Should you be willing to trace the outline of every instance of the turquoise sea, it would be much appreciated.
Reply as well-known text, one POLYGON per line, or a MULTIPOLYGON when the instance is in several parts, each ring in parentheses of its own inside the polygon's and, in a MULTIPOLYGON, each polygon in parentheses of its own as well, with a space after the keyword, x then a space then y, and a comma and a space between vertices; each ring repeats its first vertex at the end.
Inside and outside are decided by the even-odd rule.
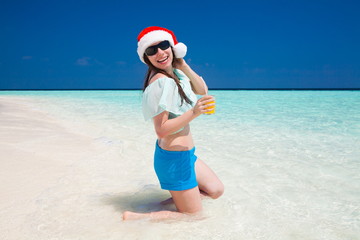
MULTIPOLYGON (((152 156, 156 137, 151 122, 145 122, 141 114, 141 91, 0 91, 0 96, 14 96, 28 99, 36 103, 29 106, 48 113, 64 122, 71 131, 92 137, 94 144, 105 145, 112 149, 108 154, 97 156, 90 162, 83 161, 74 166, 92 174, 91 183, 83 181, 84 186, 94 185, 94 189, 84 193, 82 200, 91 204, 77 205, 80 209, 72 218, 72 225, 65 219, 53 217, 59 210, 54 203, 68 196, 55 194, 61 187, 50 189, 36 200, 46 204, 54 214, 32 216, 32 221, 53 223, 47 230, 47 235, 64 239, 277 239, 318 239, 331 240, 360 239, 360 91, 213 91, 209 93, 216 96, 217 110, 215 115, 201 116, 190 123, 197 150, 197 155, 216 172, 225 184, 225 195, 217 200, 204 200, 205 218, 193 221, 139 222, 120 222, 105 230, 98 225, 90 229, 86 224, 75 225, 88 217, 89 208, 102 224, 106 224, 105 211, 115 211, 120 214, 124 210, 149 211, 162 209, 157 203, 169 195, 160 189, 152 165, 152 156), (73 232, 76 227, 79 238, 67 237, 66 232, 73 232)), ((76 203, 63 201, 63 204, 72 204, 76 203)))

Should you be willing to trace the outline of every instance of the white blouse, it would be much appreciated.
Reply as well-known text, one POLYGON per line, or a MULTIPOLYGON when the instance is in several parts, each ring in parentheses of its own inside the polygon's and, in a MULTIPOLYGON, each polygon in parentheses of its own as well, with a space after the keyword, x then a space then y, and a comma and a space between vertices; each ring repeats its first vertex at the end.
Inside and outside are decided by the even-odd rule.
POLYGON ((180 70, 174 68, 174 73, 179 77, 181 85, 185 94, 192 102, 192 104, 188 104, 184 99, 182 106, 181 103, 181 97, 178 92, 178 88, 175 82, 172 78, 167 77, 163 77, 159 78, 155 81, 148 85, 143 94, 142 107, 144 119, 147 120, 151 119, 164 111, 169 111, 169 118, 174 118, 181 115, 189 110, 194 107, 197 101, 197 97, 192 90, 189 78, 180 70))

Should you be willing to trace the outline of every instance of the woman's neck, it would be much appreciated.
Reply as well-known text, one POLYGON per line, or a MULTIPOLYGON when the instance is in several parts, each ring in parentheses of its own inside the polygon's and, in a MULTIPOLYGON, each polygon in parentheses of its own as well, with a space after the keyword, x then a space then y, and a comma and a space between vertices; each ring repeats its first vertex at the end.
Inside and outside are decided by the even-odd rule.
POLYGON ((174 73, 174 69, 172 66, 166 69, 165 68, 165 72, 172 76, 174 73))

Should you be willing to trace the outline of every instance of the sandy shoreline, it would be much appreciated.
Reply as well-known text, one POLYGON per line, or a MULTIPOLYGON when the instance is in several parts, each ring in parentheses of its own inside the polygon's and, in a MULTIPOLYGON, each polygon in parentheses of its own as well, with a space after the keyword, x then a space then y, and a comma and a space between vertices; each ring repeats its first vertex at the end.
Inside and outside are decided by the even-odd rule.
POLYGON ((50 116, 45 112, 33 108, 33 104, 26 99, 12 97, 0 96, 0 191, 1 195, 0 200, 0 239, 31 239, 31 235, 36 234, 32 229, 27 229, 30 223, 26 224, 26 219, 28 215, 37 210, 35 204, 37 199, 41 194, 57 184, 73 164, 101 152, 100 146, 94 146, 93 141, 90 137, 78 135, 70 132, 58 121, 50 116))
MULTIPOLYGON (((152 168, 151 156, 153 144, 147 145, 135 141, 141 132, 135 133, 134 125, 116 128, 116 135, 108 134, 105 123, 94 124, 79 108, 80 114, 67 119, 62 116, 71 113, 61 100, 57 101, 28 97, 0 96, 0 239, 5 240, 22 239, 26 240, 71 239, 145 239, 148 234, 147 227, 139 233, 137 223, 122 223, 122 214, 124 210, 145 210, 163 208, 158 203, 167 198, 169 194, 160 189, 152 168), (60 113, 51 111, 60 108, 60 113)), ((99 109, 94 109, 94 115, 100 116, 99 109)), ((154 142, 152 138, 146 140, 154 142)))

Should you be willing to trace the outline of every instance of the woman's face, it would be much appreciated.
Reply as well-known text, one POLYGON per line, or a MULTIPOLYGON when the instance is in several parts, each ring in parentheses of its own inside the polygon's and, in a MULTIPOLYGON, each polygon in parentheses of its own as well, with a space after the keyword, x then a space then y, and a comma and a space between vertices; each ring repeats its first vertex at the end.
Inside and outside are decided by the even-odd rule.
MULTIPOLYGON (((168 48, 164 50, 160 49, 162 48, 157 48, 157 53, 151 56, 147 56, 149 60, 153 65, 155 67, 159 69, 165 70, 172 70, 172 67, 173 55, 171 47, 168 48)), ((153 46, 158 44, 162 41, 160 41, 150 45, 153 46)))

